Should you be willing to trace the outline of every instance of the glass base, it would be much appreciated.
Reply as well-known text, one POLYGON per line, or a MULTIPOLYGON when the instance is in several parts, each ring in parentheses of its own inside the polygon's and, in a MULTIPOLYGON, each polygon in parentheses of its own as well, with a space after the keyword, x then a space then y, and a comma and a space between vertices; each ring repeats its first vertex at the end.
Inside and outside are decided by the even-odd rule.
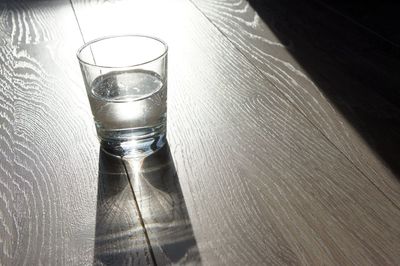
POLYGON ((130 158, 138 158, 145 157, 153 153, 161 148, 165 145, 166 141, 166 134, 162 133, 148 138, 142 139, 122 139, 100 139, 101 149, 106 152, 112 155, 121 157, 130 158))

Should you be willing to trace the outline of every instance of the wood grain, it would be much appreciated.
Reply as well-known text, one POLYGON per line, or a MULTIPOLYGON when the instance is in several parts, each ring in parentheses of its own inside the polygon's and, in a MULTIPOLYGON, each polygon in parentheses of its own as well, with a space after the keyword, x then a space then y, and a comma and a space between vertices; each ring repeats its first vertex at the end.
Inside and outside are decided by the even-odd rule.
POLYGON ((270 265, 293 264, 313 265, 364 264, 369 265, 396 264, 399 260, 399 232, 400 214, 398 209, 339 151, 288 101, 276 87, 272 84, 188 1, 72 1, 84 36, 88 40, 104 35, 130 33, 143 33, 157 36, 166 40, 169 46, 168 136, 172 154, 202 260, 205 265, 270 265))
POLYGON ((201 260, 184 199, 182 193, 177 175, 170 151, 168 143, 165 146, 155 153, 143 159, 124 159, 125 164, 132 184, 138 205, 154 254, 157 265, 201 265, 201 260))
POLYGON ((224 1, 214 0, 192 0, 196 5, 267 78, 272 81, 291 103, 331 142, 375 185, 390 198, 393 203, 400 207, 400 165, 398 160, 400 143, 400 96, 398 89, 400 81, 397 71, 400 67, 399 50, 395 47, 312 1, 305 1, 300 5, 292 1, 249 1, 237 0, 224 1))
POLYGON ((123 161, 119 158, 108 154, 101 149, 99 157, 99 174, 97 200, 95 237, 95 243, 93 265, 154 265, 150 252, 150 246, 148 245, 141 221, 139 219, 139 210, 135 208, 136 204, 127 173, 123 161))
POLYGON ((86 265, 92 263, 95 231, 97 180, 98 146, 85 93, 81 85, 81 80, 75 57, 75 47, 82 43, 78 28, 68 1, 1 1, 0 6, 0 189, 0 265, 86 265))

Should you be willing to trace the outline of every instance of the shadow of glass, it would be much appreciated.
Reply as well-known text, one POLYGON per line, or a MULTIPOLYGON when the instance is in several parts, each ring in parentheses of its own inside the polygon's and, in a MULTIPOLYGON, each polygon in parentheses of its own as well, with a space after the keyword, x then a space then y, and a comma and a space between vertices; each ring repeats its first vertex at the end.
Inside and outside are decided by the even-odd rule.
POLYGON ((201 264, 201 259, 180 185, 168 144, 167 142, 161 149, 147 157, 138 159, 116 157, 107 153, 101 147, 99 158, 98 190, 95 234, 94 265, 122 265, 143 264, 150 265, 189 264, 194 265, 201 264))
POLYGON ((154 255, 157 265, 176 264, 190 264, 192 265, 201 264, 201 259, 182 192, 170 151, 168 142, 162 148, 149 156, 141 160, 129 159, 124 159, 126 167, 138 205, 154 255))
POLYGON ((124 165, 121 159, 110 155, 100 149, 99 160, 98 186, 95 237, 94 259, 93 265, 112 265, 151 264, 151 259, 148 255, 148 246, 146 242, 145 235, 136 210, 133 196, 124 165))
MULTIPOLYGON (((315 1, 310 0, 300 3, 290 0, 248 0, 251 6, 285 46, 290 53, 305 70, 320 90, 337 108, 360 134, 369 145, 391 169, 396 176, 400 179, 400 76, 397 72, 400 68, 399 48, 360 27, 315 1)), ((388 17, 369 16, 368 23, 382 28, 394 18, 388 17)), ((363 6, 366 13, 375 14, 373 10, 366 11, 363 3, 352 1, 355 6, 363 6)), ((393 8, 398 5, 393 3, 393 8)))

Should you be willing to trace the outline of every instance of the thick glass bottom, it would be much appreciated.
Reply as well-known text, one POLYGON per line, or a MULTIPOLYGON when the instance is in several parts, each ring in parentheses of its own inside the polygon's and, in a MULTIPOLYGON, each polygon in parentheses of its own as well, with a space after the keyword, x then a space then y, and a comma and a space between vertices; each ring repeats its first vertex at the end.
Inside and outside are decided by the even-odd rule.
POLYGON ((113 155, 123 157, 145 157, 163 147, 166 142, 166 135, 165 124, 156 127, 148 128, 131 129, 115 130, 109 131, 99 128, 97 130, 98 135, 101 146, 102 149, 106 152, 113 155))

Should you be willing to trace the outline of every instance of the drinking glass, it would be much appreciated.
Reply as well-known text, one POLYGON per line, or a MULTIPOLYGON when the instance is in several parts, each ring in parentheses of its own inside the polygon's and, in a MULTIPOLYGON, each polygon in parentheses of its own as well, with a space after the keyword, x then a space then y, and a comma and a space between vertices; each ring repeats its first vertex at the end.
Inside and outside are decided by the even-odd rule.
POLYGON ((98 137, 102 148, 108 152, 120 156, 139 156, 146 155, 162 147, 166 141, 167 97, 167 55, 168 49, 166 43, 159 39, 154 37, 139 35, 125 35, 104 37, 88 42, 78 50, 77 54, 92 112, 94 119, 98 137))

